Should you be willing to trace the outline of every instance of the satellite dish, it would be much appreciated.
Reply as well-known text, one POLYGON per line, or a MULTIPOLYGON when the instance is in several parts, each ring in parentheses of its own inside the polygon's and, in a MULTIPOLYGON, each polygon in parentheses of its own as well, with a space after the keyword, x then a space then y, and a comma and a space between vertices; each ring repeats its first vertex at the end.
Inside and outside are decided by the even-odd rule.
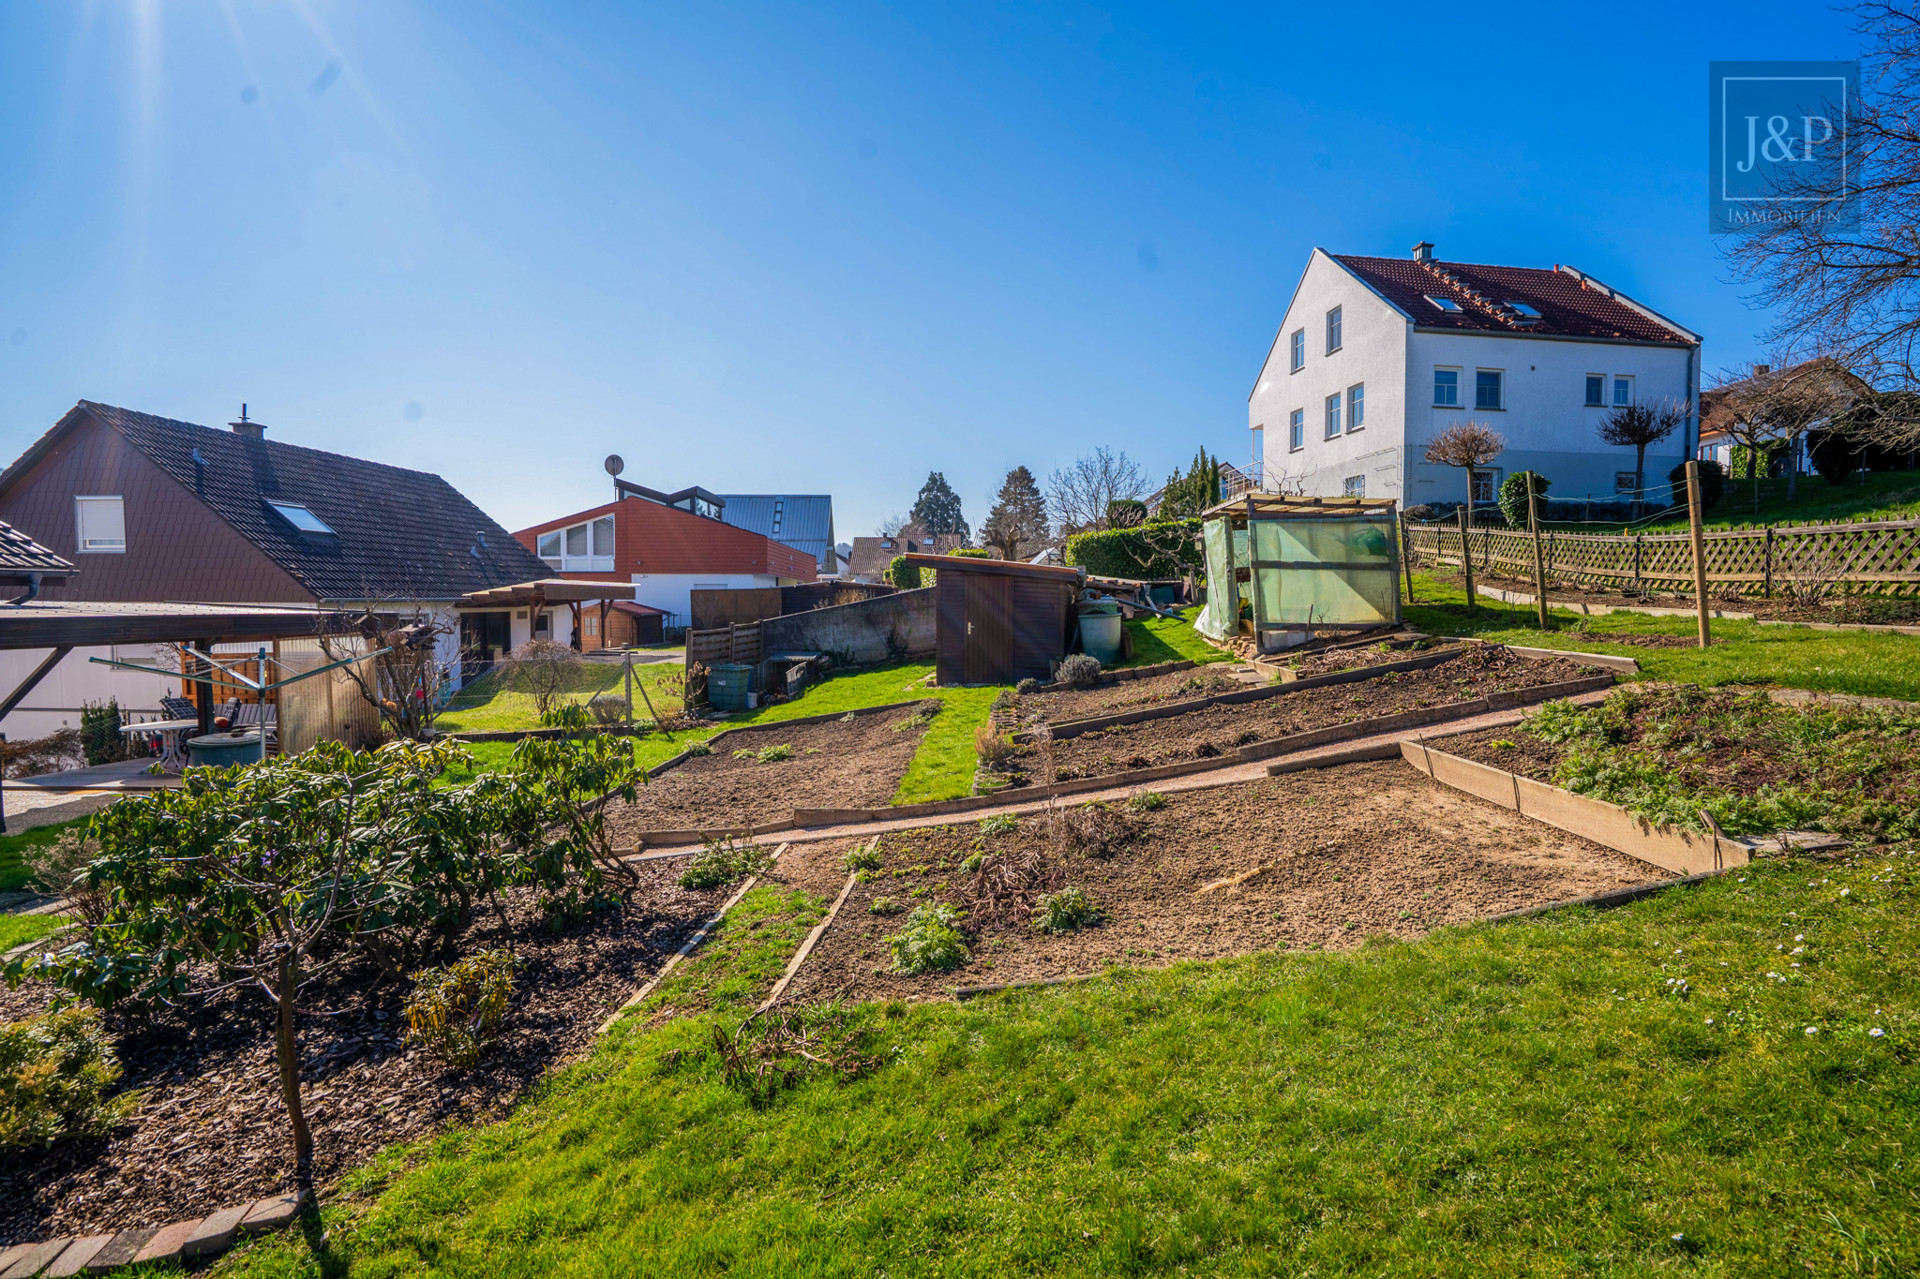
POLYGON ((619 476, 624 468, 624 460, 617 454, 609 454, 603 464, 606 471, 610 476, 619 476))

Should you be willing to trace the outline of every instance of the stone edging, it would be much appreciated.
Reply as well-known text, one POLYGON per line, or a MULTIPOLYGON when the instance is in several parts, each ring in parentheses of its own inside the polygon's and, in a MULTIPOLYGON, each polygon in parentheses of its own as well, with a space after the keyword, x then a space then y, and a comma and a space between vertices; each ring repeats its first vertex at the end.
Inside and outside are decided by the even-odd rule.
POLYGON ((217 1256, 246 1238, 278 1231, 293 1223, 307 1203, 305 1192, 274 1196, 217 1211, 205 1217, 174 1223, 157 1229, 139 1228, 88 1236, 66 1236, 48 1240, 19 1243, 0 1250, 0 1275, 7 1279, 31 1279, 35 1276, 58 1277, 104 1273, 123 1266, 189 1261, 217 1256))

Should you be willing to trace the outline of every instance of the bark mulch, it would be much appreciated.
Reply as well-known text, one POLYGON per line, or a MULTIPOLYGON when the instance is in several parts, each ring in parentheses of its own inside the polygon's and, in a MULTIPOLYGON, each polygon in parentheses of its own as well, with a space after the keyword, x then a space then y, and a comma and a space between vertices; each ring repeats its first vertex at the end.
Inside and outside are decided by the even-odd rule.
POLYGON ((926 722, 912 723, 915 710, 903 709, 820 723, 764 726, 727 734, 708 755, 691 758, 648 782, 632 805, 617 802, 607 808, 607 827, 617 847, 629 846, 642 831, 738 827, 787 819, 796 807, 885 807, 892 797, 926 731, 926 722), (783 744, 791 748, 791 758, 773 762, 734 756, 736 751, 760 751, 783 744))
POLYGON ((1250 703, 1218 705, 1161 719, 1090 732, 1046 745, 1030 744, 1020 747, 1006 766, 1019 785, 1041 782, 1046 776, 1046 751, 1051 750, 1054 776, 1063 781, 1222 755, 1238 747, 1320 727, 1479 698, 1487 694, 1592 677, 1598 669, 1559 658, 1538 661, 1520 658, 1501 646, 1473 645, 1460 657, 1430 668, 1387 673, 1365 681, 1309 688, 1250 703))
MULTIPOLYGON (((1055 850, 1045 814, 1024 816, 1015 832, 983 836, 974 823, 889 833, 879 840, 885 866, 857 885, 791 987, 794 998, 826 998, 843 991, 857 999, 938 997, 960 986, 1095 973, 1110 964, 1148 967, 1275 949, 1352 949, 1374 934, 1410 941, 1444 925, 1671 877, 1669 873, 1436 784, 1401 762, 1385 761, 1289 774, 1255 783, 1167 794, 1164 808, 1140 814, 1109 805, 1099 819, 1124 835, 1107 857, 1055 850), (1021 910, 987 919, 976 904, 977 876, 957 869, 964 858, 980 850, 1037 855, 1060 868, 1059 880, 1085 888, 1104 915, 1096 926, 1054 936, 1035 933, 1021 910), (874 915, 868 908, 880 896, 907 908, 937 900, 969 911, 971 961, 956 970, 912 977, 893 974, 887 939, 901 929, 906 914, 874 915), (1202 887, 1240 875, 1242 882, 1208 891, 1202 887)), ((1087 810, 1062 806, 1067 818, 1087 810)))
MULTIPOLYGON (((555 932, 526 892, 508 895, 509 937, 523 964, 502 1035, 473 1070, 454 1070, 424 1049, 406 1045, 402 1009, 409 985, 359 970, 330 976, 304 995, 299 1027, 306 1109, 316 1146, 316 1180, 326 1185, 391 1143, 501 1114, 548 1070, 586 1053, 606 1015, 652 975, 724 898, 725 890, 687 892, 675 884, 681 862, 640 863, 641 886, 628 901, 555 932)), ((259 990, 242 988, 146 1016, 116 1011, 104 1016, 124 1070, 121 1087, 143 1089, 143 1101, 125 1126, 103 1137, 64 1140, 47 1149, 7 1151, 0 1161, 0 1242, 164 1225, 293 1188, 291 1144, 279 1091, 271 1005, 259 990)), ((13 1020, 44 1012, 52 1001, 49 987, 33 983, 0 994, 0 1019, 13 1020)), ((491 914, 477 920, 453 948, 460 953, 505 943, 491 914)))

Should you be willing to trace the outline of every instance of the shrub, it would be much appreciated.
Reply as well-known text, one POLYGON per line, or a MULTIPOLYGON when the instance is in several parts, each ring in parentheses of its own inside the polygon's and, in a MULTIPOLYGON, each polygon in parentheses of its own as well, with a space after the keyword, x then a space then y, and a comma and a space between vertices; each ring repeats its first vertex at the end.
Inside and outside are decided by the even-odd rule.
POLYGON ((1168 801, 1166 795, 1157 792, 1145 791, 1131 796, 1128 801, 1128 808, 1135 813, 1143 813, 1155 811, 1165 807, 1168 801))
POLYGON ((89 884, 86 873, 91 863, 99 854, 99 845, 80 830, 70 829, 61 832, 55 842, 28 851, 23 860, 38 883, 50 893, 66 895, 88 926, 98 925, 105 919, 108 907, 108 894, 105 887, 94 887, 89 884))
POLYGON ((928 726, 936 718, 943 708, 943 703, 936 701, 922 704, 909 716, 896 721, 890 726, 894 732, 914 731, 928 726))
POLYGON ((783 743, 769 746, 758 752, 757 759, 762 763, 782 762, 791 759, 793 755, 793 750, 790 744, 783 743))
POLYGON ((584 659, 568 645, 545 639, 530 639, 512 650, 509 655, 511 687, 530 696, 543 723, 561 693, 576 683, 584 659))
POLYGON ((1197 544, 1202 522, 1198 517, 1171 521, 1151 521, 1137 527, 1082 533, 1067 538, 1064 561, 1069 565, 1084 567, 1092 575, 1127 578, 1176 578, 1200 571, 1204 567, 1197 544))
POLYGON ((1019 681, 1015 686, 1015 692, 1022 695, 1028 695, 1036 693, 1042 688, 1042 682, 1032 677, 1027 677, 1019 681))
POLYGON ((1018 815, 1011 813, 1000 813, 983 818, 977 823, 980 834, 989 836, 1014 832, 1018 826, 1018 815))
POLYGON ((1084 689, 1092 687, 1099 679, 1102 668, 1097 659, 1085 653, 1069 654, 1061 663, 1056 673, 1058 681, 1074 689, 1084 689))
POLYGON ((1832 485, 1842 485, 1860 465, 1861 456, 1855 443, 1836 430, 1824 429, 1811 434, 1808 449, 1810 459, 1818 473, 1832 485))
POLYGON ((620 723, 626 718, 627 704, 623 696, 615 694, 601 694, 592 698, 587 705, 587 710, 595 721, 602 725, 612 725, 620 723))
POLYGON ((886 575, 889 582, 900 590, 911 590, 934 585, 937 574, 932 570, 922 570, 919 566, 906 563, 904 556, 896 556, 890 561, 886 575))
POLYGON ((917 906, 907 917, 903 930, 887 940, 893 959, 893 972, 907 975, 949 970, 967 962, 969 954, 961 928, 961 917, 953 907, 943 904, 917 906))
POLYGON ((995 697, 990 706, 990 710, 997 711, 1009 710, 1017 706, 1017 696, 1015 690, 1009 689, 1003 689, 995 697))
POLYGON ((843 854, 840 863, 843 869, 851 871, 880 869, 883 859, 876 839, 867 843, 857 845, 843 854))
POLYGON ((694 856, 678 881, 681 888, 698 891, 728 885, 764 871, 773 861, 766 847, 749 842, 737 844, 731 836, 708 839, 702 851, 694 856))
POLYGON ((104 703, 83 702, 79 732, 79 745, 87 766, 93 766, 130 758, 131 740, 121 730, 123 726, 121 712, 116 699, 110 698, 104 703))
POLYGON ((586 706, 575 703, 559 703, 542 712, 539 718, 542 727, 557 728, 570 732, 583 732, 590 727, 595 718, 586 706))
POLYGON ((5 775, 12 777, 30 777, 63 770, 79 764, 85 759, 82 749, 82 734, 77 730, 67 727, 41 738, 0 743, 0 760, 4 760, 5 775))
POLYGON ((994 558, 993 553, 990 549, 983 547, 957 547, 948 551, 947 555, 953 557, 988 559, 994 558))
POLYGON ((703 757, 712 755, 713 748, 710 742, 703 740, 690 743, 685 747, 685 753, 690 757, 703 757))
POLYGON ((900 913, 905 907, 892 897, 881 896, 871 900, 868 909, 869 913, 878 916, 888 916, 900 913))
POLYGON ((517 959, 504 949, 478 951, 448 966, 425 969, 411 975, 415 985, 403 1008, 410 1042, 420 1043, 455 1068, 466 1069, 477 1063, 487 1042, 497 1034, 513 991, 517 959))
POLYGON ((1011 734, 994 732, 990 724, 976 727, 974 734, 977 758, 982 766, 997 771, 1018 751, 1011 734))
POLYGON ((959 865, 959 870, 964 873, 975 873, 983 865, 985 858, 985 852, 976 851, 963 860, 959 865))
POLYGON ((1527 506, 1527 484, 1530 477, 1534 486, 1534 513, 1543 522, 1547 517, 1547 502, 1545 496, 1551 487, 1551 481, 1545 477, 1529 471, 1515 471, 1503 481, 1497 493, 1497 503, 1508 525, 1513 528, 1523 530, 1528 527, 1527 506))
MULTIPOLYGON (((1710 509, 1717 505, 1724 493, 1726 482, 1726 472, 1718 461, 1709 459, 1699 462, 1699 479, 1703 509, 1710 509)), ((1688 502, 1685 471, 1685 464, 1681 463, 1669 472, 1669 480, 1673 486, 1672 501, 1674 505, 1685 508, 1688 502)))
POLYGON ((0 1025, 0 1148, 49 1145, 63 1136, 102 1133, 120 1124, 139 1103, 137 1091, 108 1097, 109 1088, 119 1079, 122 1071, 95 1010, 71 1009, 0 1025))
POLYGON ((1139 835, 1139 825, 1132 817, 1102 802, 1092 802, 1060 814, 1055 829, 1055 839, 1064 851, 1096 858, 1107 858, 1139 835))
POLYGON ((1068 886, 1057 892, 1040 896, 1031 916, 1032 927, 1037 931, 1056 934, 1090 926, 1100 921, 1100 912, 1090 897, 1078 886, 1068 886))

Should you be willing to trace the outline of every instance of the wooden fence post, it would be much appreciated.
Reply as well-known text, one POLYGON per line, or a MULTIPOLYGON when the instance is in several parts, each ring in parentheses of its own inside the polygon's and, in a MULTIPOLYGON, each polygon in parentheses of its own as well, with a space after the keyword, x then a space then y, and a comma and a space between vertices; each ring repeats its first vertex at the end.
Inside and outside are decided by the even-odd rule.
POLYGON ((1460 533, 1462 542, 1462 562, 1466 594, 1466 607, 1469 612, 1475 611, 1477 602, 1474 587, 1469 534, 1470 526, 1470 515, 1468 506, 1462 506, 1459 510, 1460 533))
POLYGON ((1411 572, 1411 546, 1406 523, 1405 512, 1398 513, 1398 528, 1400 540, 1401 559, 1405 578, 1406 598, 1409 603, 1415 602, 1411 572))
POLYGON ((1538 627, 1543 633, 1549 630, 1548 606, 1546 598, 1546 578, 1541 539, 1535 505, 1533 472, 1527 471, 1527 492, 1528 524, 1532 542, 1537 610, 1538 627))
POLYGON ((1772 594, 1773 557, 1773 525, 1767 524, 1765 531, 1763 570, 1764 596, 1770 599, 1772 594))
POLYGON ((1635 533, 1633 537, 1633 570, 1636 596, 1645 596, 1645 591, 1643 576, 1643 566, 1641 534, 1635 533))
POLYGON ((1704 649, 1710 646, 1710 626, 1699 477, 1698 462, 1690 459, 1686 464, 1686 474, 1698 626, 1698 646, 1704 649))

